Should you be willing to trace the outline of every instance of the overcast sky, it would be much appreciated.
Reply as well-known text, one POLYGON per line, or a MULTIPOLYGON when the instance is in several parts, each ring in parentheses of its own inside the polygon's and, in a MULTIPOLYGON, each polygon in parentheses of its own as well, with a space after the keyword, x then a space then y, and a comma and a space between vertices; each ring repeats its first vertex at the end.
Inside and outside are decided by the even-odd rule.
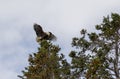
POLYGON ((67 56, 70 51, 71 43, 73 37, 78 36, 79 36, 79 32, 82 28, 86 28, 89 32, 95 31, 94 26, 101 23, 104 15, 105 16, 110 15, 112 12, 120 14, 120 0, 0 0, 0 79, 20 79, 16 76, 21 73, 21 72, 28 64, 28 60, 27 62, 28 56, 29 54, 37 51, 37 47, 39 46, 36 42, 35 40, 36 36, 34 31, 33 28, 33 23, 37 23, 41 25, 45 31, 50 31, 54 33, 57 37, 58 39, 56 43, 57 44, 62 48, 61 51, 63 53, 67 56))

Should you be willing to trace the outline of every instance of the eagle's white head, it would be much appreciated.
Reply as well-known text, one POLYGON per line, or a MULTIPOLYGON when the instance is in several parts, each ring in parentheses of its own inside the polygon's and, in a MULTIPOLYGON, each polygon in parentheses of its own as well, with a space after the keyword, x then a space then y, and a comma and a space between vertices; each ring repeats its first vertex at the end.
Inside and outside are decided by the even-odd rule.
POLYGON ((49 36, 51 36, 53 34, 50 32, 44 32, 49 36))
POLYGON ((41 42, 42 38, 40 37, 36 37, 36 40, 39 44, 41 42))

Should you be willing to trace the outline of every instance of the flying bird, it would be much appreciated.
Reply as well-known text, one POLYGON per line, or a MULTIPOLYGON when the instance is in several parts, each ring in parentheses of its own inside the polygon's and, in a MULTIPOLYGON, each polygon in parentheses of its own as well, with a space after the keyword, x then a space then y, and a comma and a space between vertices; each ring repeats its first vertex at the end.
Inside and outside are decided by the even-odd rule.
POLYGON ((42 41, 43 40, 48 40, 52 41, 56 40, 56 36, 50 32, 44 32, 41 26, 40 25, 35 23, 33 26, 37 36, 36 39, 36 40, 38 43, 42 41))

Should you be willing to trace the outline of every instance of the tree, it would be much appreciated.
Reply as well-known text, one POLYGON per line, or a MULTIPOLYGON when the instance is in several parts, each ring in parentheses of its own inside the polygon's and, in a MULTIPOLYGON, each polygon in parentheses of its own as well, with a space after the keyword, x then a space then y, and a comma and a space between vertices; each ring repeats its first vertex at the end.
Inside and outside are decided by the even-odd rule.
POLYGON ((120 78, 120 57, 119 59, 120 55, 120 15, 116 14, 117 13, 112 13, 111 16, 104 17, 103 22, 100 24, 95 26, 97 31, 99 32, 96 32, 88 33, 85 29, 81 30, 81 37, 74 37, 72 42, 72 46, 75 47, 76 47, 77 50, 75 51, 70 51, 72 52, 68 55, 72 58, 71 64, 72 68, 72 74, 74 78, 75 79, 77 79, 83 76, 88 79, 111 79, 116 78, 116 79, 120 78))
POLYGON ((58 54, 58 53, 60 50, 60 48, 59 47, 52 44, 52 43, 45 40, 43 40, 40 45, 40 48, 38 48, 38 52, 36 53, 30 54, 29 57, 28 62, 29 60, 29 66, 24 68, 26 69, 21 72, 23 72, 23 76, 19 76, 20 78, 25 79, 64 79, 65 76, 66 78, 68 73, 69 75, 69 70, 70 69, 66 69, 67 73, 64 73, 63 69, 66 67, 67 68, 69 67, 69 64, 65 61, 64 56, 62 53, 60 57, 58 54), (66 66, 63 65, 67 64, 66 65, 66 66), (66 62, 63 62, 64 61, 66 62))

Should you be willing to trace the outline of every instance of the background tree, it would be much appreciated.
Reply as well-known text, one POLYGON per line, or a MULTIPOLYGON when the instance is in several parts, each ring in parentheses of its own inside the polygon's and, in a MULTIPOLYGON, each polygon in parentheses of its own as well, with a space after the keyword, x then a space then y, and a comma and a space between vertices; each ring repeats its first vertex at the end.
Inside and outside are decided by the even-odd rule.
POLYGON ((29 66, 24 69, 26 70, 23 70, 23 76, 19 76, 20 78, 25 79, 65 79, 70 72, 69 68, 68 70, 69 64, 68 65, 67 61, 65 61, 64 56, 62 53, 61 56, 58 56, 58 51, 59 53, 60 49, 59 47, 52 44, 52 43, 45 40, 43 40, 40 45, 40 48, 38 48, 38 52, 36 53, 30 54, 29 57, 28 62, 29 60, 29 66), (66 69, 66 71, 62 71, 65 69, 66 69))
POLYGON ((76 51, 72 51, 69 55, 72 59, 71 63, 72 65, 72 70, 73 70, 72 74, 74 78, 75 79, 77 79, 83 76, 87 78, 88 79, 111 79, 116 78, 116 79, 120 78, 120 44, 120 15, 116 14, 117 13, 112 13, 110 18, 109 16, 105 17, 104 17, 103 21, 104 22, 99 25, 96 25, 96 30, 98 30, 98 32, 87 33, 87 31, 85 29, 81 30, 81 37, 77 37, 73 38, 72 45, 74 48, 75 46, 77 50, 76 51))

